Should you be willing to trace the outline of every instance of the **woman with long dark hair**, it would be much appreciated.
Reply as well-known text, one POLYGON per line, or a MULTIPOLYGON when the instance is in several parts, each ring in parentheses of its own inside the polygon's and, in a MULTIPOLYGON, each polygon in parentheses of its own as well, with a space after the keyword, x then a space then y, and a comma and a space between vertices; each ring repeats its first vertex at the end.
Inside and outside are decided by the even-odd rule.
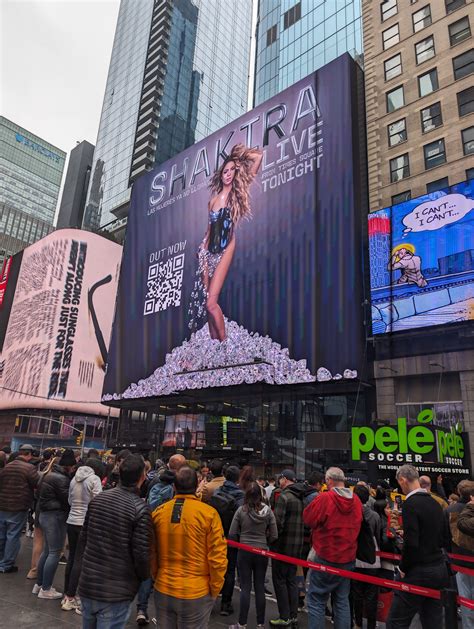
MULTIPOLYGON (((278 535, 275 517, 271 509, 263 502, 261 488, 256 482, 251 482, 245 493, 244 503, 236 512, 230 527, 229 538, 256 548, 268 550, 270 544, 277 540, 278 535)), ((236 629, 245 628, 250 605, 250 596, 253 578, 255 597, 257 621, 257 627, 262 629, 265 625, 265 577, 269 558, 239 549, 237 559, 241 590, 240 597, 239 622, 232 627, 236 629)))
POLYGON ((245 465, 241 470, 238 481, 238 484, 242 491, 246 492, 250 485, 255 482, 255 472, 253 467, 249 465, 245 465))
POLYGON ((208 206, 208 227, 198 251, 198 264, 197 275, 189 310, 190 318, 189 327, 194 331, 207 316, 210 337, 223 342, 226 338, 226 334, 224 316, 218 302, 221 291, 229 270, 236 247, 235 228, 242 219, 249 219, 251 215, 249 188, 257 173, 262 159, 262 150, 250 149, 241 144, 237 144, 232 149, 230 154, 212 177, 209 185, 211 196, 208 206))

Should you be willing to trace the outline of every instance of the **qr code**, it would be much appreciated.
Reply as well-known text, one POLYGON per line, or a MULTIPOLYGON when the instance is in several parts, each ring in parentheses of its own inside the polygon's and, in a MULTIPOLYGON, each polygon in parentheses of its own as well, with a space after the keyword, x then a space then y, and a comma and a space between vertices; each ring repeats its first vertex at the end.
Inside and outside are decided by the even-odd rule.
POLYGON ((177 307, 181 305, 182 284, 184 268, 184 259, 185 255, 184 253, 168 259, 164 262, 157 263, 150 265, 148 269, 147 290, 144 307, 144 315, 147 315, 166 310, 170 307, 177 307))

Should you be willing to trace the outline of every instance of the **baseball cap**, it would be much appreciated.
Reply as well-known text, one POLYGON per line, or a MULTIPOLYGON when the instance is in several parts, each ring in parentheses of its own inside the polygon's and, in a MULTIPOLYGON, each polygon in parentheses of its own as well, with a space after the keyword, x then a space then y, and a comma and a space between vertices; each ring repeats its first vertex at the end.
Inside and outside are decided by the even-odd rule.
POLYGON ((285 478, 290 481, 296 481, 296 475, 294 471, 290 469, 286 469, 282 471, 280 475, 280 478, 285 478))
POLYGON ((34 449, 32 445, 30 444, 22 444, 19 449, 20 452, 24 451, 28 451, 32 452, 34 449))

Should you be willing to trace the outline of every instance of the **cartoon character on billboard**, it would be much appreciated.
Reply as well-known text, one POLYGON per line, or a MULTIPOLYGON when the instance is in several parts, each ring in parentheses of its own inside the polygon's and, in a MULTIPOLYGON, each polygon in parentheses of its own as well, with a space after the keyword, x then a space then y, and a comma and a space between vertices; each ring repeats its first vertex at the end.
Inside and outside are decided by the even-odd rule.
POLYGON ((208 228, 198 250, 198 264, 195 283, 188 312, 190 316, 189 328, 196 331, 207 314, 210 338, 223 342, 226 338, 224 315, 218 302, 221 291, 232 261, 236 246, 235 228, 242 219, 250 219, 251 213, 249 190, 261 164, 263 153, 258 149, 250 149, 242 144, 235 144, 230 154, 211 178, 209 185, 211 196, 208 206, 208 228))
POLYGON ((388 265, 388 270, 392 271, 401 270, 401 275, 396 283, 399 284, 415 284, 421 288, 426 286, 427 282, 421 271, 421 260, 420 256, 415 255, 415 247, 408 243, 402 243, 393 248, 391 258, 388 265))

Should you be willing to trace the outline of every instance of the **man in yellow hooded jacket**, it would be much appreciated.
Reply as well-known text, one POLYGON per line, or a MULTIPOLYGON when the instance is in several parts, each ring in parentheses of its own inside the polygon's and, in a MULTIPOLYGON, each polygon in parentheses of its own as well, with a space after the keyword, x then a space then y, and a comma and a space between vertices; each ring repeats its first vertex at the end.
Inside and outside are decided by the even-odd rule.
POLYGON ((196 472, 186 465, 177 472, 175 482, 176 495, 172 500, 158 507, 152 515, 155 540, 151 553, 151 572, 154 583, 154 592, 157 616, 157 625, 159 629, 173 629, 179 626, 193 627, 193 629, 204 629, 208 627, 209 618, 215 601, 223 585, 227 566, 227 545, 219 515, 214 508, 201 502, 196 496, 198 481, 196 472))

